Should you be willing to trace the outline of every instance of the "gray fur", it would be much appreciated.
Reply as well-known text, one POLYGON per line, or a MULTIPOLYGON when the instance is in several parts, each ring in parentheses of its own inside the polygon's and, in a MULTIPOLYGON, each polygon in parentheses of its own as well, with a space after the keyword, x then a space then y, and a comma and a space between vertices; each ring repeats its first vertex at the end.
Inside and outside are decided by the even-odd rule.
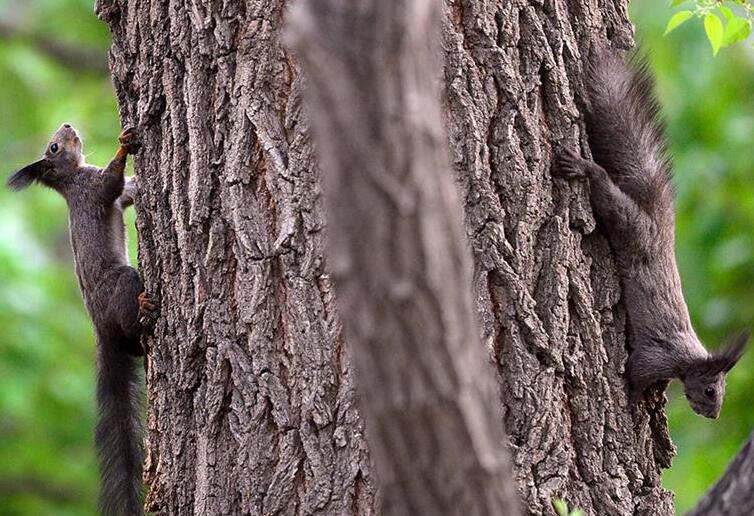
POLYGON ((8 181, 9 187, 18 190, 37 182, 55 190, 63 196, 69 208, 69 226, 76 273, 86 307, 92 319, 97 339, 97 397, 99 418, 95 435, 101 474, 100 513, 109 516, 142 515, 142 466, 141 429, 139 419, 139 385, 138 364, 134 357, 143 354, 140 342, 142 328, 139 322, 139 297, 144 291, 137 271, 128 265, 122 209, 133 203, 135 192, 134 182, 125 192, 123 172, 127 154, 135 152, 139 145, 134 132, 121 135, 121 148, 107 168, 101 169, 84 162, 81 138, 70 125, 64 124, 52 137, 42 159, 14 174, 8 181))
POLYGON ((719 354, 707 352, 693 329, 683 295, 674 252, 674 214, 670 167, 662 125, 659 121, 657 104, 653 95, 653 81, 645 60, 635 60, 631 68, 627 67, 619 56, 605 51, 593 59, 586 77, 588 104, 585 115, 588 138, 594 161, 585 160, 572 150, 563 150, 557 157, 554 172, 566 177, 588 177, 590 185, 590 199, 595 216, 611 243, 621 279, 625 306, 628 313, 630 353, 627 370, 632 400, 640 399, 645 389, 653 385, 663 386, 669 379, 678 378, 684 382, 685 393, 693 410, 703 416, 715 418, 719 415, 725 393, 725 375, 743 354, 748 334, 739 336, 729 349, 719 354))

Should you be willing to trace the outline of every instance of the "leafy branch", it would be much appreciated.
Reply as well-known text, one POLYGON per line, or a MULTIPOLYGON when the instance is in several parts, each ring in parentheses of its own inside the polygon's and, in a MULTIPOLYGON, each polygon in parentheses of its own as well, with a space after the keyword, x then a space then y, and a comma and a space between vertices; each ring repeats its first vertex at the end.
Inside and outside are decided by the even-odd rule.
POLYGON ((705 32, 710 43, 714 56, 721 49, 745 40, 750 36, 754 22, 754 7, 746 0, 672 0, 672 7, 677 7, 683 4, 690 4, 687 9, 680 10, 673 15, 668 22, 665 31, 666 35, 692 18, 698 18, 703 20, 705 32))

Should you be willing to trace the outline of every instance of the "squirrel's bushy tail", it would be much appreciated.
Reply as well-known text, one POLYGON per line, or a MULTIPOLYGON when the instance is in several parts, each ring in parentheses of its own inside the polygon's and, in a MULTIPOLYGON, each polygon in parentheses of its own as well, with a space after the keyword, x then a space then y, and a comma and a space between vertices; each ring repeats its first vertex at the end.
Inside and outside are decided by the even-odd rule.
POLYGON ((651 209, 663 203, 657 197, 672 199, 672 192, 670 184, 671 172, 663 126, 659 116, 659 106, 654 95, 654 82, 647 60, 635 53, 629 60, 628 64, 613 50, 603 50, 594 52, 587 67, 585 84, 589 102, 585 115, 589 143, 595 162, 604 168, 619 187, 644 208, 651 209))
POLYGON ((140 401, 138 364, 119 342, 98 337, 97 376, 97 398, 99 417, 95 434, 95 441, 99 458, 101 482, 99 501, 100 514, 104 516, 131 516, 144 514, 142 504, 142 457, 141 430, 139 417, 140 401))

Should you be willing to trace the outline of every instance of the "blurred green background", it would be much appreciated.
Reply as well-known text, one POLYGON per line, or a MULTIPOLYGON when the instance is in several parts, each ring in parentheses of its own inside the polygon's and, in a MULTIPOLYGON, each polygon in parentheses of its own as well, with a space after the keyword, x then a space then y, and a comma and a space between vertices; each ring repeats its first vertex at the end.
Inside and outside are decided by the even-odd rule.
MULTIPOLYGON (((677 191, 677 256, 685 294, 696 330, 708 347, 721 345, 730 334, 754 323, 754 53, 750 40, 723 50, 714 58, 705 36, 701 20, 693 19, 667 36, 662 35, 671 13, 668 2, 653 0, 633 0, 630 7, 631 18, 637 27, 637 40, 648 50, 657 78, 658 93, 667 123, 671 150, 674 157, 675 186, 677 191)), ((664 475, 664 484, 675 492, 678 513, 688 510, 718 477, 754 428, 754 352, 750 351, 729 375, 727 396, 720 420, 712 421, 697 416, 689 409, 678 382, 674 382, 669 395, 672 401, 669 407, 670 429, 678 450, 673 466, 664 475)))
MULTIPOLYGON (((56 194, 39 187, 15 194, 0 186, 0 416, 0 515, 96 515, 97 471, 93 448, 94 410, 94 338, 74 277, 68 240, 66 203, 56 194)), ((119 123, 113 90, 106 71, 109 34, 107 27, 94 16, 92 0, 50 0, 18 1, 0 0, 0 155, 3 159, 0 178, 41 156, 50 134, 64 122, 71 122, 83 136, 88 162, 105 165, 116 151, 119 123)), ((130 234, 132 259, 135 264, 134 230, 130 234)), ((129 210, 128 226, 133 229, 133 210, 129 210)))
MULTIPOLYGON (((68 244, 65 204, 58 196, 37 187, 15 195, 0 187, 0 453, 0 515, 93 515, 97 478, 92 442, 94 423, 94 340, 75 281, 68 244)), ((754 322, 754 51, 747 42, 725 50, 713 59, 700 22, 693 20, 666 37, 661 37, 671 12, 667 3, 654 0, 634 0, 630 8, 639 39, 651 53, 675 164, 678 218, 677 253, 686 295, 698 333, 709 345, 718 345, 727 335, 754 322)), ((113 91, 104 66, 109 37, 106 27, 93 16, 91 1, 75 0, 0 1, 0 156, 4 157, 2 176, 39 157, 50 134, 63 122, 71 122, 85 138, 85 151, 91 163, 106 164, 114 151, 119 126, 113 91)), ((665 477, 666 486, 674 491, 679 512, 689 509, 721 473, 754 426, 754 353, 749 353, 730 376, 727 400, 720 421, 710 421, 693 415, 676 384, 671 390, 670 425, 679 453, 665 477)), ((131 253, 135 263, 133 211, 129 210, 131 253)))

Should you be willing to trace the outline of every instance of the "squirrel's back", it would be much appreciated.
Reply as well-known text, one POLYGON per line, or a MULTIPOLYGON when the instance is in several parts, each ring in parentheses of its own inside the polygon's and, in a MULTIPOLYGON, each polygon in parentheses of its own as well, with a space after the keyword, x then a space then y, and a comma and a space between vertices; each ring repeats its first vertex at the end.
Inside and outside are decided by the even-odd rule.
POLYGON ((589 103, 585 115, 588 138, 594 161, 606 170, 614 182, 644 210, 651 214, 672 213, 672 199, 671 172, 663 126, 659 116, 659 107, 654 95, 654 82, 647 60, 634 55, 627 65, 617 53, 605 50, 595 53, 587 67, 585 81, 589 103))

